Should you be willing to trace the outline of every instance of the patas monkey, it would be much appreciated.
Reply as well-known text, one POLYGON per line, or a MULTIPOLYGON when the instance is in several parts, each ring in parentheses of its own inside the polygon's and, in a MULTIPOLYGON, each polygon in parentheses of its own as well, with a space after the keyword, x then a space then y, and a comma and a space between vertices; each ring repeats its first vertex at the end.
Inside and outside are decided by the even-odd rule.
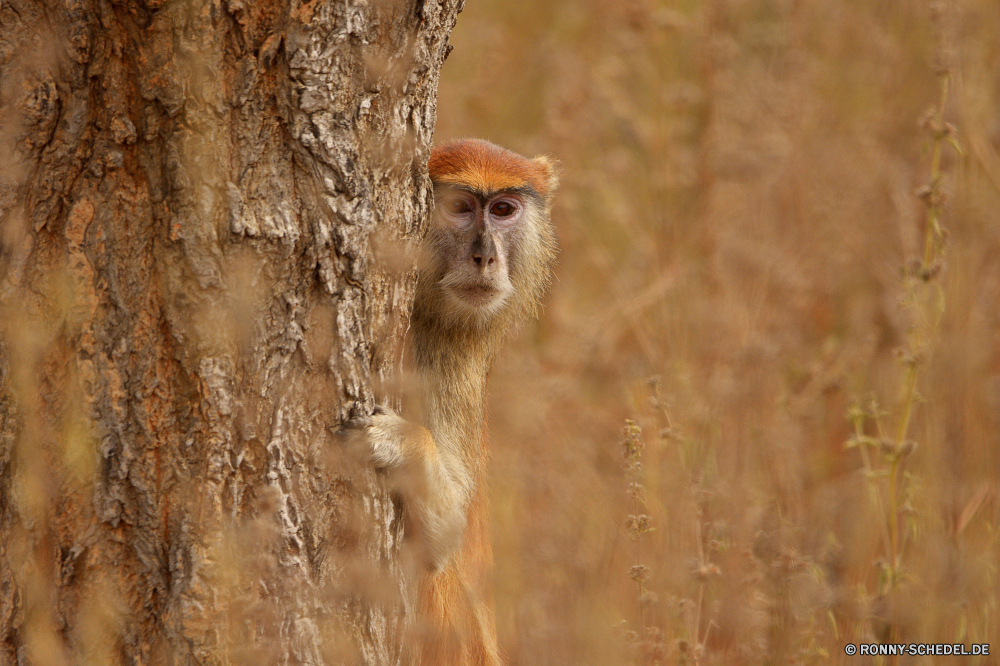
POLYGON ((557 247, 549 210, 557 181, 553 163, 545 157, 529 159, 483 140, 467 139, 450 142, 432 151, 428 167, 435 190, 435 211, 423 248, 410 331, 412 363, 420 385, 422 423, 418 425, 382 409, 364 427, 374 464, 384 469, 402 497, 413 534, 409 541, 423 570, 418 585, 418 630, 412 658, 423 666, 490 666, 500 663, 487 581, 492 565, 488 502, 485 485, 488 450, 484 421, 487 374, 506 338, 523 322, 536 315, 540 300, 549 287, 557 247))

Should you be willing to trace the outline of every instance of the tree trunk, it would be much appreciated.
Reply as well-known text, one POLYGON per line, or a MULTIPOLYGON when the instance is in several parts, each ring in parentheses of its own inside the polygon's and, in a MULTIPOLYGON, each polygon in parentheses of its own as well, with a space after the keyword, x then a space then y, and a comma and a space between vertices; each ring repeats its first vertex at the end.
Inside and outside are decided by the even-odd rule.
POLYGON ((374 473, 344 465, 335 429, 345 418, 366 415, 393 387, 414 286, 415 246, 425 227, 432 195, 426 171, 439 73, 461 0, 258 0, 0 0, 0 664, 398 664, 409 590, 398 563, 399 514, 374 473))

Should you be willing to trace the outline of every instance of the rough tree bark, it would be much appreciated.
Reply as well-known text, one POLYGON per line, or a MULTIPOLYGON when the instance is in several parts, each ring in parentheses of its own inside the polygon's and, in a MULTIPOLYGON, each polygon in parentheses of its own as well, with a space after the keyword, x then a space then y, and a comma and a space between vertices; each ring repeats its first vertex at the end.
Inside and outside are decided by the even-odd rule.
POLYGON ((335 426, 346 418, 370 413, 380 392, 391 394, 414 285, 414 245, 424 229, 432 198, 425 167, 434 123, 438 76, 460 0, 0 0, 0 664, 398 664, 408 595, 397 557, 398 512, 372 472, 341 467, 335 426))

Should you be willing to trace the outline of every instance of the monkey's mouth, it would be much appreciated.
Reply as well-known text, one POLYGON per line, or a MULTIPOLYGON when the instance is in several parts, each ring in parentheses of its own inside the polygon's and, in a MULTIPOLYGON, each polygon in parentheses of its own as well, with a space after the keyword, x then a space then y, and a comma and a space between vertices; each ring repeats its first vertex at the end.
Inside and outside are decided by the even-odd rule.
POLYGON ((503 306, 512 291, 509 281, 505 280, 494 280, 478 275, 463 275, 457 272, 451 272, 443 277, 439 282, 439 286, 445 296, 455 309, 455 313, 463 317, 472 317, 478 320, 483 317, 489 318, 503 306))
POLYGON ((487 306, 492 304, 501 297, 502 291, 490 284, 486 283, 475 283, 471 284, 457 285, 452 287, 453 293, 461 299, 471 305, 482 307, 487 306))

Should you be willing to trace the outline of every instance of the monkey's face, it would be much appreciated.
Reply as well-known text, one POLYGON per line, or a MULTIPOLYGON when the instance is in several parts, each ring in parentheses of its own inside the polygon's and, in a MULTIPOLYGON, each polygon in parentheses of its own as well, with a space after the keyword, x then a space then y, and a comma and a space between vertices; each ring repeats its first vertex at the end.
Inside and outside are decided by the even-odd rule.
POLYGON ((483 323, 502 308, 514 291, 511 276, 512 253, 524 232, 523 227, 533 202, 530 197, 515 191, 506 191, 484 194, 453 186, 439 186, 436 192, 434 222, 427 238, 427 244, 440 294, 451 306, 452 311, 464 318, 483 323))
POLYGON ((554 162, 543 156, 530 159, 479 139, 457 139, 432 150, 427 170, 435 187, 435 211, 429 232, 424 242, 413 317, 422 326, 431 325, 437 328, 470 327, 481 331, 487 328, 504 334, 534 314, 550 282, 556 250, 555 236, 549 214, 552 195, 557 183, 554 162))

